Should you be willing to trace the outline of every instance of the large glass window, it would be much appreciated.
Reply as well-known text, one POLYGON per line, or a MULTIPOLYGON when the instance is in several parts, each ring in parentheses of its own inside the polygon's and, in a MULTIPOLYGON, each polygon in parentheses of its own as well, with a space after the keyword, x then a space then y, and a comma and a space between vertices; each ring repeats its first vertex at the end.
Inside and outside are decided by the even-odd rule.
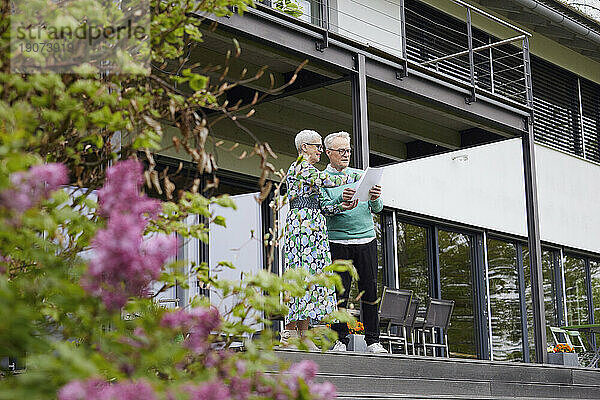
POLYGON ((423 305, 428 293, 428 261, 427 238, 427 229, 423 227, 414 225, 408 223, 397 221, 397 251, 399 288, 412 290, 415 297, 419 299, 423 305))
POLYGON ((455 300, 454 309, 449 330, 448 329, 450 355, 453 357, 476 358, 477 354, 475 339, 472 278, 472 259, 471 255, 472 243, 472 237, 465 234, 439 230, 439 257, 442 299, 455 300))
POLYGON ((521 317, 518 277, 517 250, 515 244, 493 239, 487 239, 488 270, 491 317, 493 359, 500 361, 523 361, 521 317))
MULTIPOLYGON (((557 326, 556 308, 555 310, 556 288, 554 274, 553 251, 547 250, 542 250, 542 266, 544 297, 544 304, 546 323, 547 326, 557 326)), ((531 287, 531 278, 529 264, 529 250, 524 245, 523 250, 523 258, 525 278, 525 286, 527 313, 527 320, 529 345, 531 361, 535 359, 535 351, 533 325, 533 317, 531 287)), ((547 340, 549 345, 552 344, 552 336, 550 331, 547 327, 547 340)))
POLYGON ((591 280, 592 290, 592 299, 594 322, 599 324, 600 320, 600 260, 591 260, 590 263, 591 280))
POLYGON ((563 261, 567 314, 565 323, 569 325, 585 324, 589 322, 588 311, 588 303, 586 287, 586 281, 585 260, 570 255, 566 255, 563 261))

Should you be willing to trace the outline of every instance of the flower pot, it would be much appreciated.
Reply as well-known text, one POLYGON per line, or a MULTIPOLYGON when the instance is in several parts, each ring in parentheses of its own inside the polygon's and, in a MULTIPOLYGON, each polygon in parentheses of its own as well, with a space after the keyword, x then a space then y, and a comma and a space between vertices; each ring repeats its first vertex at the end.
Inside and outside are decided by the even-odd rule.
POLYGON ((366 352, 367 348, 366 341, 365 343, 364 335, 358 334, 350 334, 349 336, 348 334, 349 342, 347 349, 348 351, 361 352, 366 352))
POLYGON ((548 363, 551 364, 569 366, 580 366, 576 353, 567 353, 561 352, 559 353, 548 353, 548 363))

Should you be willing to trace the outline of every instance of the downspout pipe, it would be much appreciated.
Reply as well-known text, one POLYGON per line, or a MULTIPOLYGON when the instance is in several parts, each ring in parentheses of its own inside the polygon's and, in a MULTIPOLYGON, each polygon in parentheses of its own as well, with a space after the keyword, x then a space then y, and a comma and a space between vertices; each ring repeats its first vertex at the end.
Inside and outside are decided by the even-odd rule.
POLYGON ((564 27, 570 31, 591 41, 599 45, 600 45, 600 34, 591 30, 583 25, 535 0, 511 0, 519 5, 547 18, 556 24, 564 27))

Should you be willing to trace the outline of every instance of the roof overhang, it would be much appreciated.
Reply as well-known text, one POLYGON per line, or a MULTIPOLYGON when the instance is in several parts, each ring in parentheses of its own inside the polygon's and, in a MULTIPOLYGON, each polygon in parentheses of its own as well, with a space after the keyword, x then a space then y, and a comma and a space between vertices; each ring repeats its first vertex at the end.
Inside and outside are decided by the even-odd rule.
POLYGON ((596 61, 600 61, 600 23, 584 14, 556 0, 476 0, 480 5, 498 13, 510 20, 516 22, 569 48, 596 61))

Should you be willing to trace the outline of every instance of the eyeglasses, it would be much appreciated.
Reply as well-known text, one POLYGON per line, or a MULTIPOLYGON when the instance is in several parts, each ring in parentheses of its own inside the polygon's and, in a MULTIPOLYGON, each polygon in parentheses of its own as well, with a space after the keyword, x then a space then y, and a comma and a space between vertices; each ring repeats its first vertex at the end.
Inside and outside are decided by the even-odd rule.
POLYGON ((318 143, 306 143, 304 144, 309 145, 316 146, 317 150, 322 152, 323 150, 323 145, 318 143))
POLYGON ((328 149, 328 150, 336 152, 341 156, 343 156, 351 153, 351 149, 347 148, 348 149, 342 148, 338 149, 328 149))

